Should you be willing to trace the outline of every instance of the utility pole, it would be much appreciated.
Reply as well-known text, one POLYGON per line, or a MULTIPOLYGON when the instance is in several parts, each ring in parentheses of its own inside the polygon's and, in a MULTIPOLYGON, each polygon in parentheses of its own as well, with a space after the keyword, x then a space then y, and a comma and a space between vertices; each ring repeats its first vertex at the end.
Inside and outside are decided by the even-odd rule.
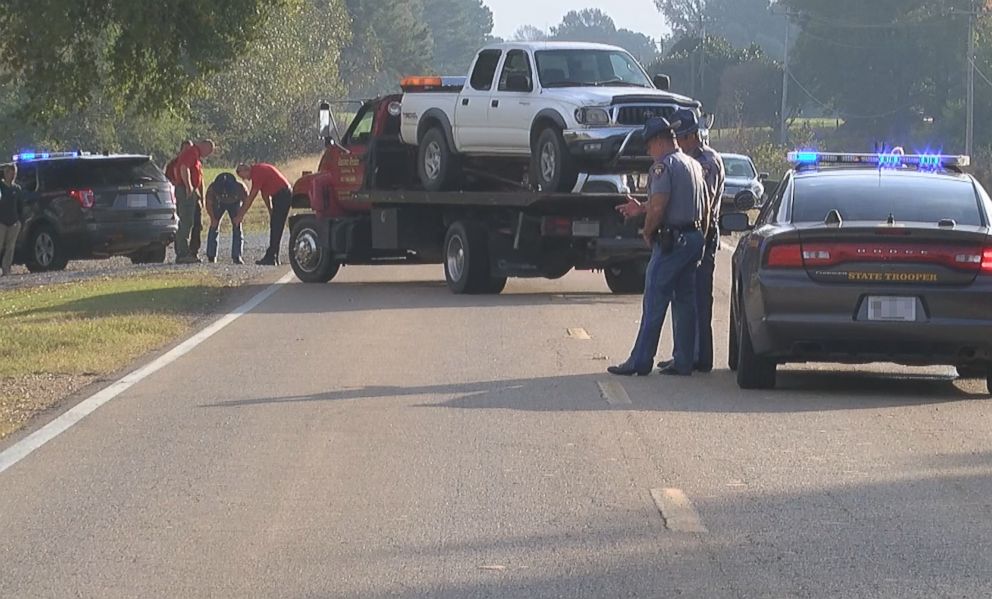
POLYGON ((965 154, 970 156, 973 152, 974 132, 975 75, 976 33, 976 24, 978 7, 977 2, 972 1, 972 10, 969 15, 967 66, 967 94, 966 109, 967 113, 966 120, 965 150, 965 154))
POLYGON ((780 130, 780 144, 785 146, 788 142, 788 117, 787 113, 788 101, 788 91, 790 75, 789 59, 790 47, 790 31, 791 27, 790 14, 786 13, 785 17, 786 21, 784 58, 783 67, 783 81, 780 130))

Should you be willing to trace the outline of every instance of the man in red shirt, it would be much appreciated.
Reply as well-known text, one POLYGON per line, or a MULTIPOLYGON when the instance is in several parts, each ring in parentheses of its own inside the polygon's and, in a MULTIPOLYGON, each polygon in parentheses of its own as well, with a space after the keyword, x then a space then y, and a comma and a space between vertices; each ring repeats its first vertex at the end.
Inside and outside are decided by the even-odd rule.
MULTIPOLYGON (((201 246, 202 234, 202 210, 200 204, 197 204, 195 214, 192 223, 193 224, 189 242, 189 252, 195 260, 201 246)), ((178 155, 165 166, 165 175, 177 190, 182 183, 177 167, 178 155)), ((184 140, 180 146, 179 154, 194 145, 193 141, 189 140, 184 140)))
POLYGON ((215 145, 212 140, 203 140, 182 151, 175 161, 174 170, 177 174, 176 195, 177 211, 180 223, 175 246, 177 264, 188 264, 201 262, 194 254, 191 239, 195 221, 199 221, 199 216, 202 212, 205 195, 203 179, 202 160, 214 153, 215 145))
POLYGON ((249 167, 245 163, 238 166, 236 172, 242 179, 251 181, 251 191, 236 220, 239 226, 257 196, 261 194, 266 204, 270 206, 270 244, 265 256, 255 263, 261 265, 278 265, 282 236, 292 204, 292 191, 288 179, 273 165, 265 163, 257 163, 249 167))

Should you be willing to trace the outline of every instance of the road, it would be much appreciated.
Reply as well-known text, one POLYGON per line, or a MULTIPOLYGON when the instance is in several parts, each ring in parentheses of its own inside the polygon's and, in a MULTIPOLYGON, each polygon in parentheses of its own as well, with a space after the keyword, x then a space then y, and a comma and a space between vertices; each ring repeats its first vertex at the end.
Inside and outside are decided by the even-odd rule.
MULTIPOLYGON (((292 283, 185 355, 137 384, 0 475, 0 597, 401 597, 985 597, 992 594, 992 412, 978 381, 953 381, 945 370, 808 366, 785 369, 775 392, 741 392, 723 363, 715 372, 686 379, 611 379, 604 368, 627 357, 639 314, 639 298, 610 296, 598 275, 574 273, 559 281, 514 281, 500 297, 455 297, 445 289, 435 268, 349 268, 327 287, 292 283)), ((727 252, 717 273, 718 356, 726 356, 727 252)))

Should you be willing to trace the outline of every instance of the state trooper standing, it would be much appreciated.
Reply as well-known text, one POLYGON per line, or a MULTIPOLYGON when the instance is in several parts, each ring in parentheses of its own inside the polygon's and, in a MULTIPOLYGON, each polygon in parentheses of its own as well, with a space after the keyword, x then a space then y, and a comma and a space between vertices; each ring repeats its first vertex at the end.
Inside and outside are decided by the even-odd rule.
MULTIPOLYGON (((712 324, 713 302, 713 285, 716 255, 720 246, 719 223, 720 209, 726 181, 725 169, 721 156, 704 142, 699 130, 699 121, 692 110, 680 110, 672 118, 680 123, 676 133, 679 145, 684 152, 699 162, 703 171, 706 185, 707 209, 704 250, 702 260, 697 271, 695 291, 697 315, 696 351, 694 358, 694 370, 701 372, 710 372, 713 367, 713 335, 712 324)), ((658 366, 662 369, 671 367, 675 362, 675 358, 661 362, 658 366)))
POLYGON ((682 152, 676 141, 675 126, 664 118, 656 117, 644 124, 643 137, 649 154, 655 161, 649 170, 648 200, 645 205, 632 200, 616 209, 627 217, 645 213, 644 238, 653 251, 645 275, 645 287, 640 328, 632 353, 625 363, 607 369, 611 374, 627 376, 636 374, 644 377, 653 370, 662 329, 669 305, 673 305, 673 318, 677 332, 675 337, 676 359, 671 366, 661 370, 662 375, 692 375, 696 327, 695 274, 703 253, 706 204, 707 200, 703 172, 699 163, 682 152))

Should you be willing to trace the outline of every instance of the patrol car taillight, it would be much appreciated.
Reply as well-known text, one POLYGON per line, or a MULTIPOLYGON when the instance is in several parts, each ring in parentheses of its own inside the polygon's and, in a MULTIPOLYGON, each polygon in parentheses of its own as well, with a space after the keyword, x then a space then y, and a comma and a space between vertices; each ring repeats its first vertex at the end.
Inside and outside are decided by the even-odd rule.
POLYGON ((771 246, 764 265, 768 268, 802 268, 804 265, 802 247, 797 243, 788 243, 771 246))
POLYGON ((981 274, 992 274, 992 247, 987 247, 982 250, 981 269, 981 274))
POLYGON ((82 190, 73 190, 69 191, 69 196, 78 202, 82 208, 92 208, 95 204, 95 194, 93 190, 89 189, 84 189, 82 190))

